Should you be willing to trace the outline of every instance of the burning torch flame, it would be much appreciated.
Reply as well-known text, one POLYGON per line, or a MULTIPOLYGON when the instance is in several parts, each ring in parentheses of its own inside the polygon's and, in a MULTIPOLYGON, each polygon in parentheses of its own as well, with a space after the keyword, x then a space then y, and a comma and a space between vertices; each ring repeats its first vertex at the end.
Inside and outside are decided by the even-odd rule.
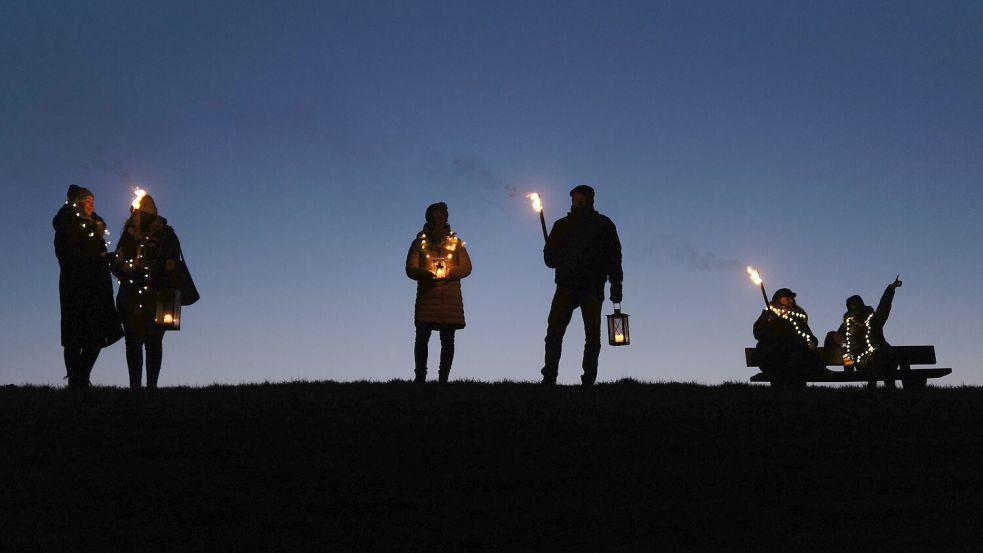
POLYGON ((532 208, 537 212, 541 212, 543 208, 542 204, 541 199, 538 193, 529 193, 526 197, 530 198, 532 203, 532 208))
POLYGON ((746 269, 753 283, 760 286, 763 281, 760 276, 757 270, 753 269, 753 267, 749 266, 746 269))
POLYGON ((134 191, 135 198, 131 205, 134 210, 139 210, 141 201, 143 197, 147 194, 144 190, 138 187, 134 191))

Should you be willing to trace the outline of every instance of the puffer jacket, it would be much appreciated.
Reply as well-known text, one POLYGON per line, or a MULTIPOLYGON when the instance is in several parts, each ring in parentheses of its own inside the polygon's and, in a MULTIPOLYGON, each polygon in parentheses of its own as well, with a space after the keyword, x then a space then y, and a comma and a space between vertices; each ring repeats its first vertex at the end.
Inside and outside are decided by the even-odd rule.
POLYGON ((417 288, 414 319, 416 323, 434 324, 455 329, 465 328, 465 323, 462 290, 460 281, 471 274, 472 266, 470 258, 463 242, 447 227, 446 234, 440 236, 434 235, 433 231, 425 226, 412 243, 408 251, 405 268, 407 276, 417 282, 417 288), (442 261, 444 265, 445 277, 440 279, 434 278, 435 266, 442 261))

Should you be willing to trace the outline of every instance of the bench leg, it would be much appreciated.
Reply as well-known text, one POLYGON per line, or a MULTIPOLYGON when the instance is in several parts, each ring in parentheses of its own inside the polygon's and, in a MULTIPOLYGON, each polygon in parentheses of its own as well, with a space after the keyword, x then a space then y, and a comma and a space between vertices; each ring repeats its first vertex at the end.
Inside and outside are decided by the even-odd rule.
POLYGON ((910 376, 902 380, 904 390, 905 389, 923 389, 927 387, 927 377, 920 377, 910 376))

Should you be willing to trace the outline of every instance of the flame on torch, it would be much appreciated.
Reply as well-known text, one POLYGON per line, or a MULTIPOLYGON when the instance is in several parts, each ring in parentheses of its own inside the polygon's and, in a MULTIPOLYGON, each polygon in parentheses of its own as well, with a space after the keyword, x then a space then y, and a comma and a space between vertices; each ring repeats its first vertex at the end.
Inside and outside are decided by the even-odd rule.
POLYGON ((148 193, 142 189, 138 187, 133 191, 135 198, 131 204, 132 208, 135 210, 139 210, 141 201, 143 197, 148 193))
POLYGON ((526 197, 530 198, 532 203, 532 207, 534 211, 538 212, 544 238, 544 242, 548 242, 548 234, 546 226, 542 203, 540 195, 534 192, 527 195, 526 197))
POLYGON ((757 270, 750 266, 747 266, 746 270, 754 284, 759 286, 766 306, 766 309, 770 309, 770 304, 767 297, 763 283, 763 281, 759 274, 757 270))
POLYGON ((746 269, 752 281, 756 285, 761 285, 763 281, 760 276, 757 270, 753 269, 753 267, 749 266, 746 269))

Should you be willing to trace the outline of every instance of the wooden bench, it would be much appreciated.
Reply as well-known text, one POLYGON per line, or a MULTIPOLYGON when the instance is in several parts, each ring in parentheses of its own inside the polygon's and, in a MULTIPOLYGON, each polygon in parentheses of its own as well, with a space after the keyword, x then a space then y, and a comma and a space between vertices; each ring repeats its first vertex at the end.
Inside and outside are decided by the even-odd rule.
MULTIPOLYGON (((942 377, 951 373, 952 368, 932 368, 912 369, 911 365, 934 365, 936 361, 934 346, 893 346, 900 366, 887 376, 894 380, 900 380, 905 388, 925 388, 929 379, 942 377)), ((809 382, 868 382, 870 377, 866 372, 855 370, 841 370, 813 376, 808 379, 809 382)), ((838 347, 818 347, 815 351, 827 366, 843 366, 842 349, 838 347)), ((745 348, 746 361, 747 367, 759 367, 755 348, 745 348)), ((762 372, 750 377, 751 382, 771 382, 771 378, 762 372)))

